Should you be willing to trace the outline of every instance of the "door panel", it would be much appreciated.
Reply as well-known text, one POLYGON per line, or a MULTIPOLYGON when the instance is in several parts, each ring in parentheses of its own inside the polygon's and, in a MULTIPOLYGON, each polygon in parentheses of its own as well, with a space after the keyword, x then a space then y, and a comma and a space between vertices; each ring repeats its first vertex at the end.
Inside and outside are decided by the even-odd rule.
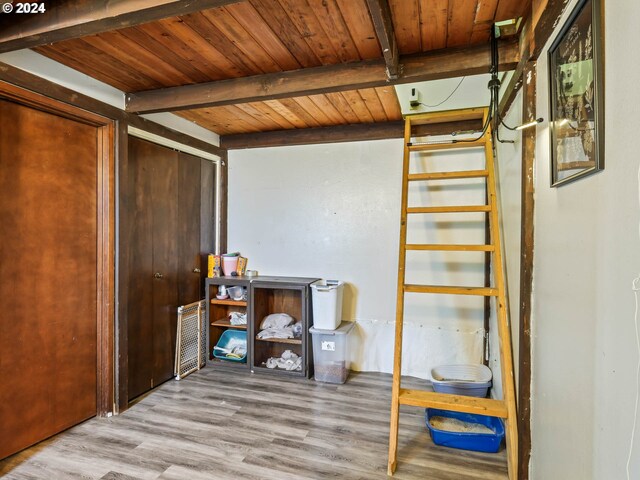
POLYGON ((210 161, 201 158, 201 181, 200 220, 200 267, 201 271, 200 278, 200 298, 205 298, 204 289, 205 279, 207 275, 208 261, 208 254, 215 252, 215 217, 216 213, 215 206, 216 170, 216 165, 210 161))
POLYGON ((152 178, 151 167, 153 163, 149 158, 153 155, 153 144, 129 137, 129 179, 128 187, 129 197, 127 230, 121 229, 120 235, 126 235, 126 244, 129 251, 128 257, 129 287, 127 309, 128 351, 128 396, 131 400, 151 388, 153 373, 153 273, 153 217, 152 178))
POLYGON ((179 153, 179 180, 178 197, 179 201, 178 226, 178 242, 179 248, 178 265, 179 304, 184 305, 198 301, 202 298, 200 291, 202 269, 200 257, 200 231, 201 159, 185 153, 179 153), (198 268, 200 272, 193 271, 198 268))
POLYGON ((95 415, 97 408, 97 170, 97 128, 28 107, 0 100, 0 280, 0 297, 4 301, 0 318, 0 371, 5 372, 0 392, 0 459, 95 415))
POLYGON ((153 387, 173 377, 176 342, 178 296, 178 223, 177 219, 178 207, 178 153, 165 147, 152 144, 152 150, 153 248, 153 265, 154 273, 159 273, 163 277, 150 279, 153 284, 153 387))

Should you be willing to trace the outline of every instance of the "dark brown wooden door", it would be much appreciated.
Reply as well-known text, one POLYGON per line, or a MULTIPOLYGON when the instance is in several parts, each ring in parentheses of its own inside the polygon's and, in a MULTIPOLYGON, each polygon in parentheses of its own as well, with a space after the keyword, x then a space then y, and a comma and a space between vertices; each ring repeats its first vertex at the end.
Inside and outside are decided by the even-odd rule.
POLYGON ((125 235, 129 261, 128 268, 129 282, 127 310, 128 350, 128 387, 129 399, 136 397, 151 388, 153 373, 153 310, 154 306, 153 291, 154 284, 153 253, 153 206, 152 191, 153 187, 152 162, 148 160, 153 144, 129 138, 129 176, 128 180, 129 202, 127 210, 128 220, 126 230, 121 229, 120 235, 125 235))
POLYGON ((216 200, 215 194, 217 182, 216 171, 216 165, 209 160, 201 159, 201 190, 200 213, 200 291, 199 289, 200 298, 205 298, 205 293, 204 288, 208 265, 208 254, 215 252, 216 212, 215 204, 216 200))
POLYGON ((146 159, 152 163, 153 241, 153 268, 154 272, 153 285, 153 370, 152 387, 173 377, 176 342, 178 295, 178 152, 151 143, 150 156, 146 159))
POLYGON ((0 371, 4 372, 0 391, 0 459, 95 415, 97 410, 97 167, 97 128, 28 107, 0 100, 0 297, 3 303, 0 318, 0 371))
POLYGON ((128 395, 130 400, 172 377, 176 342, 178 289, 178 152, 143 140, 129 137, 129 212, 128 231, 120 233, 127 235, 129 252, 129 291, 127 311, 128 346, 128 395))
POLYGON ((179 303, 184 305, 201 300, 201 274, 203 270, 201 263, 200 248, 200 231, 201 175, 201 159, 185 153, 179 153, 179 188, 178 192, 179 206, 178 242, 179 250, 178 262, 179 288, 179 303))

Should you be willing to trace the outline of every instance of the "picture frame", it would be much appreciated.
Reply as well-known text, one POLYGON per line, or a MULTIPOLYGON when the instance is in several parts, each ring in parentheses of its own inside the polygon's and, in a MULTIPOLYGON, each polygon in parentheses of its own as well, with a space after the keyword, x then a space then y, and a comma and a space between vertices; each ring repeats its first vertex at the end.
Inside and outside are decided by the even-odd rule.
POLYGON ((604 169, 604 61, 603 57, 602 0, 580 0, 550 47, 548 55, 549 64, 550 110, 551 186, 556 187, 576 180, 604 169))

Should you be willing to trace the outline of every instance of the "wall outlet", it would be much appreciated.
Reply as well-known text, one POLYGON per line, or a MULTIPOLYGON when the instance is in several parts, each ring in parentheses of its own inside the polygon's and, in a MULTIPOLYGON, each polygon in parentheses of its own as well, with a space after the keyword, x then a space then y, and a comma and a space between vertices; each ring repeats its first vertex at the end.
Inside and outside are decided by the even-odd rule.
POLYGON ((335 341, 322 341, 321 344, 321 350, 326 351, 335 351, 335 341))
POLYGON ((415 88, 411 88, 410 101, 410 107, 413 111, 414 110, 419 108, 421 104, 420 97, 420 92, 415 88))

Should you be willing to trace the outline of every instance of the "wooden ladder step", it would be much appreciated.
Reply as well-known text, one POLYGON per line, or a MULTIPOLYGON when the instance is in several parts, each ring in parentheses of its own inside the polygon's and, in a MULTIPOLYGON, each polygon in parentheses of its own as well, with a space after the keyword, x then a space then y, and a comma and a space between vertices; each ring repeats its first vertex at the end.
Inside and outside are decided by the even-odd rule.
POLYGON ((471 212, 487 212, 491 211, 491 205, 464 205, 462 206, 448 206, 426 207, 411 207, 407 208, 407 214, 416 214, 439 213, 448 213, 471 212))
POLYGON ((484 137, 478 140, 466 142, 464 141, 454 141, 447 143, 414 143, 407 144, 409 151, 434 151, 454 149, 483 147, 486 143, 484 137))
POLYGON ((486 170, 469 170, 467 171, 461 171, 441 172, 431 173, 409 174, 408 177, 408 181, 442 180, 454 179, 475 178, 487 177, 489 172, 486 170))
POLYGON ((485 415, 503 418, 507 418, 507 408, 505 402, 500 400, 473 397, 439 393, 434 392, 410 389, 400 389, 399 396, 399 404, 428 408, 434 408, 459 412, 485 415))
POLYGON ((404 249, 415 251, 474 251, 491 252, 495 251, 495 247, 492 245, 451 244, 450 244, 406 244, 404 249))
POLYGON ((495 288, 487 287, 476 287, 454 286, 442 286, 424 285, 404 284, 404 293, 430 293, 441 294, 464 295, 489 296, 497 296, 499 291, 495 288))

